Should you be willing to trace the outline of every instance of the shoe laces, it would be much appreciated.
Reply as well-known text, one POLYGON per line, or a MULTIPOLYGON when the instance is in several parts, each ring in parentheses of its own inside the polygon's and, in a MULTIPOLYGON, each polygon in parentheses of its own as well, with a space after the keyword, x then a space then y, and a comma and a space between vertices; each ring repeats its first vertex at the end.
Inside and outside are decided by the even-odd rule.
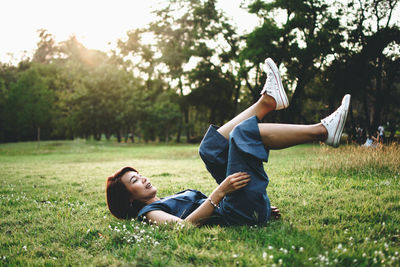
POLYGON ((272 90, 273 89, 278 86, 275 79, 273 79, 273 75, 272 71, 269 71, 267 74, 267 80, 266 80, 264 88, 268 91, 266 92, 271 92, 272 90))
POLYGON ((324 119, 324 123, 327 125, 329 125, 334 121, 336 117, 340 115, 342 109, 341 105, 337 110, 330 115, 324 119))

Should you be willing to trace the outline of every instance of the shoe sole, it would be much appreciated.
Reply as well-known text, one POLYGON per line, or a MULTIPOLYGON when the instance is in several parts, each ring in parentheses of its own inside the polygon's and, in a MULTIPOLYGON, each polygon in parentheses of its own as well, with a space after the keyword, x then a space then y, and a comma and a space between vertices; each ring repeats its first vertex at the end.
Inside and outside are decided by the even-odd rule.
POLYGON ((339 145, 340 138, 343 131, 344 127, 347 117, 349 107, 350 103, 351 96, 348 94, 343 97, 341 108, 342 106, 345 110, 345 112, 341 114, 340 120, 334 134, 333 142, 332 146, 334 147, 338 147, 339 145))
POLYGON ((272 71, 274 75, 275 80, 277 81, 278 87, 279 91, 278 89, 279 96, 283 105, 283 107, 279 109, 283 109, 289 106, 289 102, 285 91, 283 87, 283 86, 279 72, 279 71, 276 65, 272 59, 267 57, 266 62, 272 71))

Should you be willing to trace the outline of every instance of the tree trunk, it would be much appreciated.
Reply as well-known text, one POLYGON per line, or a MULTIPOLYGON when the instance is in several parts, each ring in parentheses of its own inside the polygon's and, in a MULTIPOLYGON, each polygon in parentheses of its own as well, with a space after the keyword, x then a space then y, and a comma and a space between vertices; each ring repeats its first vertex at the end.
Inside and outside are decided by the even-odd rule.
POLYGON ((180 143, 181 134, 182 128, 182 119, 180 119, 179 122, 177 135, 176 142, 179 143, 180 143))
POLYGON ((131 142, 134 143, 135 143, 134 132, 135 131, 132 131, 131 136, 131 142))
POLYGON ((382 99, 382 58, 381 54, 378 58, 378 63, 376 75, 376 85, 375 98, 374 113, 372 125, 376 129, 381 122, 382 99))
POLYGON ((38 144, 37 148, 40 148, 40 127, 38 127, 37 132, 37 138, 38 144))
POLYGON ((127 131, 124 136, 124 142, 127 143, 128 143, 129 133, 128 131, 127 131))
POLYGON ((241 81, 239 78, 238 81, 235 87, 235 90, 234 95, 235 93, 234 102, 234 108, 232 114, 231 113, 231 118, 235 117, 235 116, 237 113, 238 100, 240 95, 241 81))
POLYGON ((210 119, 209 119, 211 124, 216 124, 216 119, 215 108, 212 108, 211 111, 210 115, 210 119))
POLYGON ((189 142, 190 140, 190 136, 189 119, 189 111, 188 107, 185 107, 184 112, 185 124, 186 134, 186 138, 187 138, 186 142, 189 142))
POLYGON ((363 104, 364 114, 366 119, 365 120, 365 127, 371 135, 370 130, 371 130, 370 117, 368 105, 367 95, 366 88, 364 88, 363 99, 363 104))
MULTIPOLYGON (((182 97, 183 99, 183 88, 182 77, 179 77, 179 81, 180 97, 180 102, 181 110, 185 117, 185 109, 182 102, 183 102, 182 97)), ((176 142, 179 143, 180 143, 182 129, 183 127, 182 119, 180 120, 179 121, 178 130, 176 142)))
POLYGON ((349 109, 350 109, 349 112, 350 119, 351 129, 355 129, 355 123, 353 113, 353 109, 351 103, 349 109))
POLYGON ((287 115, 285 119, 285 122, 290 123, 294 123, 298 122, 298 118, 301 117, 301 112, 299 107, 300 105, 300 100, 303 96, 304 92, 305 83, 303 79, 299 78, 296 88, 292 97, 290 105, 289 104, 287 115))
POLYGON ((121 133, 120 130, 117 130, 116 132, 118 143, 121 143, 122 139, 121 133))

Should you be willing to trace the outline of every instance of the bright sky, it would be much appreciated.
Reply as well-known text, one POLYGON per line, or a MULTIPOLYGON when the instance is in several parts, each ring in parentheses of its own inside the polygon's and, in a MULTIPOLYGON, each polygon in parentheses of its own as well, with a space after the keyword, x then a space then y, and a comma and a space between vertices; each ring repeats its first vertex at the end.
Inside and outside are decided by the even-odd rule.
MULTIPOLYGON (((38 41, 38 29, 47 29, 49 33, 53 34, 57 42, 63 41, 73 34, 77 36, 78 40, 88 48, 107 51, 115 47, 116 39, 123 38, 128 30, 142 27, 149 23, 154 17, 150 12, 158 7, 161 0, 1 0, 0 5, 0 63, 19 62, 25 51, 29 57, 35 49, 38 41), (14 60, 11 56, 10 53, 14 54, 14 60)), ((248 13, 239 7, 242 1, 218 0, 218 8, 223 9, 239 28, 239 33, 250 32, 258 23, 256 16, 248 13)))

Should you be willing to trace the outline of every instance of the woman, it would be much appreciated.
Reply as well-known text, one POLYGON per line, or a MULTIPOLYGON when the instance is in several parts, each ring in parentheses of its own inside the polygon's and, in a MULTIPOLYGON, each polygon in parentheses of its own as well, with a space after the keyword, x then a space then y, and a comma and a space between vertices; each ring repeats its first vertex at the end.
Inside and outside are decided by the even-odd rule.
POLYGON ((267 80, 261 93, 260 100, 221 127, 210 126, 200 146, 199 152, 208 170, 215 179, 218 185, 208 197, 196 190, 187 190, 180 192, 175 195, 161 199, 157 195, 157 189, 150 183, 149 179, 143 176, 133 168, 125 167, 107 179, 107 186, 106 190, 108 207, 113 215, 120 219, 136 217, 158 223, 186 221, 195 225, 207 224, 230 225, 246 225, 263 224, 271 217, 279 217, 279 210, 271 206, 266 190, 269 180, 263 168, 263 162, 268 160, 269 149, 280 149, 313 141, 322 141, 334 147, 338 146, 347 115, 351 95, 346 95, 342 101, 342 105, 333 113, 318 124, 310 125, 301 125, 260 123, 261 119, 272 111, 286 108, 289 104, 278 70, 272 59, 268 58, 265 63, 267 75, 267 80))

